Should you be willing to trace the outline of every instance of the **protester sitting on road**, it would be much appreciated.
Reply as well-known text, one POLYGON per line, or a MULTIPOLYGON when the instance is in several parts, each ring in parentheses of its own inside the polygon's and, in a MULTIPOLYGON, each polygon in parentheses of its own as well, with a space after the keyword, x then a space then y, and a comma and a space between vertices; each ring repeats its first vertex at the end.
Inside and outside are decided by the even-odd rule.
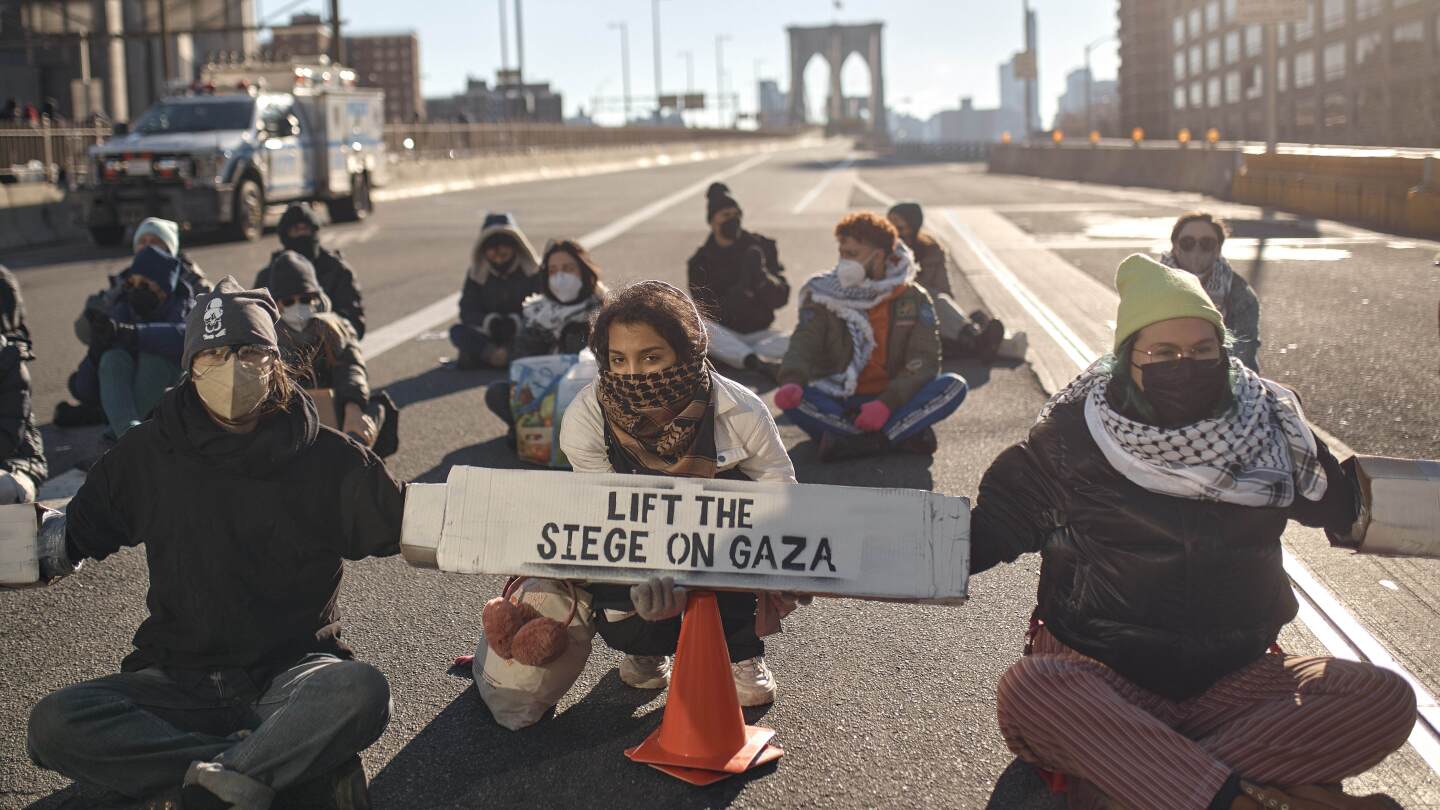
POLYGON ((245 291, 229 276, 190 314, 183 359, 191 374, 165 394, 154 419, 128 434, 96 464, 64 515, 48 515, 39 534, 42 573, 47 580, 65 574, 84 558, 100 559, 144 542, 149 569, 149 616, 140 626, 120 673, 64 688, 39 700, 29 717, 28 750, 33 762, 73 779, 166 807, 223 808, 309 807, 369 808, 365 777, 358 753, 379 738, 389 720, 390 694, 383 674, 356 660, 341 639, 336 604, 344 561, 398 553, 401 533, 403 490, 371 452, 319 424, 313 402, 303 395, 278 353, 275 305, 265 290, 245 291))
POLYGON ((89 328, 89 352, 69 381, 70 392, 82 403, 98 403, 103 410, 112 438, 117 439, 141 421, 183 373, 179 362, 184 345, 187 316, 195 302, 194 292, 182 277, 182 262, 154 246, 142 248, 119 278, 121 294, 106 313, 87 309, 89 328))
POLYGON ((923 209, 916 202, 901 202, 890 208, 887 217, 901 239, 911 250, 919 267, 916 282, 930 294, 936 311, 941 338, 947 354, 974 357, 984 364, 993 361, 1006 334, 1002 322, 978 310, 968 318, 954 299, 948 272, 948 258, 945 250, 931 233, 922 229, 924 220, 923 209))
POLYGON ((17 278, 0 264, 0 504, 26 503, 35 500, 37 487, 46 479, 48 468, 41 435, 32 412, 31 383, 27 363, 34 359, 23 300, 17 278))
POLYGON ((1189 212, 1177 219, 1171 231, 1171 251, 1161 254, 1160 261, 1167 266, 1187 271, 1198 277, 1216 309, 1222 314, 1226 329, 1234 336, 1231 354, 1252 371, 1258 371, 1260 305, 1257 296, 1247 281, 1236 273, 1221 253, 1228 234, 1228 224, 1206 212, 1189 212))
POLYGON ((915 283, 917 270, 911 252, 888 221, 870 212, 846 215, 835 228, 840 260, 834 270, 811 277, 802 288, 800 318, 781 369, 775 401, 791 420, 819 443, 819 459, 827 462, 882 453, 894 448, 930 456, 938 449, 933 425, 955 412, 967 394, 966 380, 954 373, 940 373, 941 349, 934 307, 926 290, 915 283))
MULTIPOLYGON (((576 354, 586 347, 589 341, 591 318, 604 303, 606 288, 600 280, 599 269, 583 246, 573 240, 560 240, 547 243, 540 267, 541 291, 530 295, 522 304, 520 330, 515 340, 511 359, 550 354, 576 354)), ((493 382, 486 390, 486 404, 505 423, 513 427, 510 380, 493 382)))
MULTIPOLYGON (((665 282, 651 280, 632 284, 608 300, 596 319, 589 343, 601 366, 598 381, 582 389, 564 415, 560 436, 561 447, 576 472, 634 474, 795 482, 795 473, 768 408, 750 389, 716 373, 707 359, 707 332, 697 307, 685 293, 665 282)), ((588 584, 598 632, 612 648, 627 653, 620 666, 620 679, 634 688, 657 689, 667 686, 680 628, 678 616, 650 612, 654 594, 668 595, 674 587, 654 580, 636 603, 628 586, 588 584)), ((756 630, 757 596, 752 593, 720 592, 717 597, 727 639, 738 698, 743 706, 765 705, 774 701, 775 679, 764 659, 764 644, 756 630)))
MULTIPOLYGON (((132 242, 134 255, 148 247, 153 247, 179 259, 182 267, 181 279, 195 295, 210 291, 211 286, 203 272, 193 259, 181 249, 179 225, 172 221, 153 217, 143 220, 136 226, 132 242)), ((75 323, 75 334, 83 344, 90 345, 92 313, 107 314, 124 295, 121 275, 108 277, 106 287, 90 296, 75 323)), ((65 402, 58 403, 55 411, 54 422, 57 427, 69 427, 104 424, 107 420, 98 399, 82 400, 76 404, 65 402)))
MULTIPOLYGON (((322 226, 321 221, 309 204, 295 203, 287 207, 277 226, 282 249, 272 253, 271 261, 283 251, 292 250, 305 257, 314 266, 317 278, 330 303, 331 311, 347 320, 361 339, 367 334, 361 288, 354 270, 338 251, 320 245, 318 233, 322 226)), ((266 288, 269 265, 257 274, 255 288, 266 288)))
POLYGON ((710 357, 732 368, 759 371, 773 378, 788 344, 788 337, 771 328, 777 311, 789 301, 790 288, 779 260, 776 241, 741 228, 742 210, 726 185, 716 182, 707 189, 707 220, 712 234, 690 259, 688 265, 688 282, 691 295, 710 318, 705 322, 710 338, 710 357))
POLYGON ((373 447, 385 414, 378 400, 372 400, 367 371, 358 340, 347 320, 329 311, 329 305, 310 262, 296 252, 284 251, 277 256, 270 266, 268 291, 281 310, 277 334, 281 356, 287 365, 299 371, 298 385, 313 395, 320 410, 321 423, 346 433, 368 447, 373 447))
POLYGON ((506 367, 513 355, 515 340, 522 326, 522 309, 525 301, 543 288, 544 282, 534 250, 509 213, 493 213, 486 216, 464 280, 460 304, 460 323, 451 327, 450 338, 459 353, 457 365, 461 370, 506 367))
POLYGON ((1306 423, 1295 393, 1250 371, 1229 352, 1223 318, 1196 277, 1137 254, 1121 263, 1115 282, 1120 296, 1113 353, 1097 362, 1048 402, 1028 438, 1003 452, 984 475, 971 519, 971 574, 1033 551, 1043 555, 1029 654, 1009 669, 998 684, 998 723, 1009 746, 1021 759, 1068 775, 1104 794, 1115 806, 1195 808, 1380 808, 1390 804, 1342 796, 1339 782, 1371 767, 1404 743, 1414 723, 1416 699, 1408 684, 1393 672, 1360 662, 1282 654, 1272 649, 1280 630, 1298 614, 1283 562, 1281 537, 1289 520, 1325 529, 1338 544, 1356 519, 1356 484, 1306 423))

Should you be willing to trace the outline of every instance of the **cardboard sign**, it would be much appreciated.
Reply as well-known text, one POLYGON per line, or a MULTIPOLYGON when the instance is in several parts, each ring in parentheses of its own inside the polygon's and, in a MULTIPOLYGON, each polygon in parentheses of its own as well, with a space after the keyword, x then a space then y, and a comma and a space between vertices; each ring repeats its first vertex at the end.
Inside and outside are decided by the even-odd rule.
POLYGON ((521 575, 633 584, 655 575, 670 575, 686 586, 720 589, 794 591, 852 597, 956 604, 965 599, 969 560, 969 506, 967 500, 924 491, 605 474, 601 475, 454 467, 446 485, 410 485, 407 495, 402 551, 410 563, 458 573, 521 575), (438 516, 443 492, 443 517, 438 516))
POLYGON ((337 411, 331 389, 305 389, 305 393, 315 402, 320 423, 324 426, 337 430, 342 429, 337 417, 337 411))
POLYGON ((15 586, 34 584, 39 580, 39 566, 36 541, 38 528, 35 505, 29 503, 0 505, 0 585, 15 586))
POLYGON ((1365 505, 1357 532, 1360 538, 1359 551, 1363 553, 1401 556, 1440 557, 1440 462, 1356 455, 1356 468, 1365 505))

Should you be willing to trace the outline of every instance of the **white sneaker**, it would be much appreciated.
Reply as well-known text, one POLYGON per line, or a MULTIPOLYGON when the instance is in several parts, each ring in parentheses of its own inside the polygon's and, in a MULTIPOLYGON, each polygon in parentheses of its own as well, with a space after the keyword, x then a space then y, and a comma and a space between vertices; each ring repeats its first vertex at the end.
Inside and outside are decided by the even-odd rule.
POLYGON ((619 674, 624 683, 634 688, 643 689, 664 689, 669 685, 672 665, 671 656, 649 656, 625 655, 619 667, 619 674))
POLYGON ((776 681, 772 672, 768 667, 762 655, 732 664, 732 673, 740 705, 747 707, 766 705, 774 702, 776 687, 776 681))

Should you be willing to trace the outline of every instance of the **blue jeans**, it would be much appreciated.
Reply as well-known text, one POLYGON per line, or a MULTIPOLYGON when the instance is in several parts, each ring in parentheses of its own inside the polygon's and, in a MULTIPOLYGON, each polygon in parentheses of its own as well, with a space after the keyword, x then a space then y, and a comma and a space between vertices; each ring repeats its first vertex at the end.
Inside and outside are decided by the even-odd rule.
POLYGON ((144 352, 132 353, 124 349, 111 349, 100 355, 97 372, 99 400, 111 430, 117 439, 132 427, 139 424, 160 401, 165 391, 178 381, 182 373, 180 366, 171 359, 144 352))
MULTIPOLYGON (((911 399, 892 413, 882 430, 892 443, 899 443, 948 417, 962 404, 968 391, 967 382, 958 374, 944 372, 929 382, 911 399)), ((840 400, 811 386, 805 386, 800 406, 783 412, 790 420, 817 441, 827 432, 857 436, 861 431, 852 423, 862 405, 879 397, 854 395, 840 400)))
POLYGON ((256 684, 244 670, 174 671, 156 667, 108 676, 61 689, 42 698, 31 712, 27 740, 30 757, 37 765, 76 780, 140 799, 179 786, 192 762, 215 762, 251 786, 251 795, 264 796, 329 772, 378 739, 389 721, 390 691, 384 676, 370 665, 325 654, 310 654, 265 684, 256 684))

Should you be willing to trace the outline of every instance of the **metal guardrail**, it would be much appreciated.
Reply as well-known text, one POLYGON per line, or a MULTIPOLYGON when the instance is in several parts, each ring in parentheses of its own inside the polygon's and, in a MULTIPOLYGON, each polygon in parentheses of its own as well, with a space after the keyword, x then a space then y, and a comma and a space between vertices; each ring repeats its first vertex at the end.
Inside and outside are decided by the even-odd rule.
MULTIPOLYGON (((1265 154, 1268 145, 1262 141, 1220 141, 1212 145, 1198 139, 1183 144, 1176 139, 1160 140, 1144 139, 1138 144, 1124 138, 1103 138, 1094 143, 1082 138, 1067 138, 1058 145, 1043 137, 1037 136, 1027 141, 1016 140, 1013 145, 1031 148, 1057 148, 1079 150, 1100 148, 1107 149, 1127 149, 1208 151, 1237 151, 1249 154, 1265 154)), ((1420 148, 1293 143, 1281 143, 1276 146, 1279 154, 1296 155, 1359 157, 1408 157, 1413 158, 1440 157, 1440 150, 1420 148)))
POLYGON ((46 181, 55 182, 85 174, 88 169, 87 149, 110 137, 112 133, 110 125, 97 125, 81 127, 54 126, 46 119, 37 124, 0 124, 0 182, 46 181))
POLYGON ((444 159, 486 154, 603 148, 721 140, 766 139, 798 133, 800 130, 750 130, 631 126, 621 127, 587 127, 556 124, 390 124, 385 127, 384 138, 392 160, 444 159))

